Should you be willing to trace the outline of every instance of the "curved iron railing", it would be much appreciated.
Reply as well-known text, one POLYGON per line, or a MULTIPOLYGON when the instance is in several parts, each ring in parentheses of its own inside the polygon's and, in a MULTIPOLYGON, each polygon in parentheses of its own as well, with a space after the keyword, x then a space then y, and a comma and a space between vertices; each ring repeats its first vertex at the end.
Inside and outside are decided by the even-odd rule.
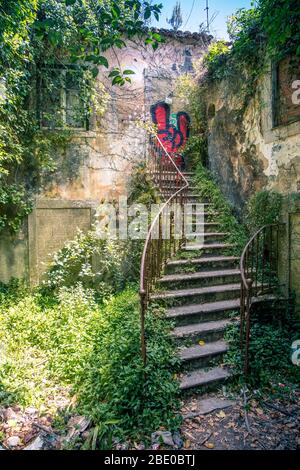
POLYGON ((244 354, 244 374, 247 376, 249 368, 249 354, 250 332, 251 325, 250 318, 251 308, 254 302, 261 299, 262 301, 264 295, 273 293, 278 284, 277 280, 278 268, 278 247, 279 225, 275 224, 270 224, 262 227, 251 237, 244 249, 240 260, 241 282, 240 326, 240 336, 241 350, 244 354))
POLYGON ((180 159, 180 156, 172 157, 165 149, 160 139, 156 136, 151 136, 149 144, 148 160, 147 164, 148 170, 154 182, 158 187, 161 196, 164 201, 150 226, 145 243, 141 262, 140 275, 141 326, 141 345, 142 357, 145 365, 146 359, 145 320, 146 312, 148 307, 150 295, 156 280, 159 278, 166 263, 169 258, 174 255, 184 242, 185 225, 184 216, 184 205, 186 201, 189 184, 187 180, 178 167, 175 158, 180 159))

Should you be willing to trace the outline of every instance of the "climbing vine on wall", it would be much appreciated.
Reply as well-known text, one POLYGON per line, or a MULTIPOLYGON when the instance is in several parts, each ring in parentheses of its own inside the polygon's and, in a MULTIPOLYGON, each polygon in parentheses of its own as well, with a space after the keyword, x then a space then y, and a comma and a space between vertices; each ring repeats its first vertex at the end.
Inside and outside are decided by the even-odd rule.
POLYGON ((182 102, 182 103, 189 114, 191 123, 190 131, 190 135, 185 148, 185 155, 189 169, 194 169, 199 161, 199 160, 205 163, 207 159, 207 131, 206 106, 204 96, 204 90, 199 83, 199 71, 201 68, 201 63, 194 63, 195 73, 185 74, 177 78, 176 87, 176 95, 182 102))
POLYGON ((300 55, 300 32, 299 28, 300 14, 300 5, 298 0, 259 0, 256 6, 249 9, 242 8, 229 18, 228 25, 228 31, 230 43, 219 41, 212 44, 205 60, 208 70, 208 80, 216 80, 228 77, 237 77, 248 82, 248 89, 255 89, 256 80, 263 71, 266 57, 272 60, 277 61, 289 55, 293 56, 300 55))
MULTIPOLYGON (((7 229, 15 233, 19 228, 25 215, 31 211, 33 198, 40 187, 44 177, 55 170, 55 152, 66 146, 72 137, 72 123, 86 123, 92 109, 103 110, 106 98, 101 90, 95 86, 99 68, 109 69, 109 64, 103 53, 110 48, 122 48, 125 44, 125 39, 141 33, 145 35, 145 42, 156 48, 161 40, 159 34, 144 30, 144 23, 153 16, 158 20, 161 6, 148 1, 128 0, 117 1, 113 0, 7 0, 0 5, 0 231, 7 229), (72 83, 77 82, 81 100, 76 102, 79 114, 73 112, 68 120, 61 120, 59 114, 54 112, 53 101, 59 101, 57 79, 62 77, 72 83), (41 105, 46 106, 46 112, 41 115, 41 105), (48 103, 44 96, 52 98, 48 103)), ((115 85, 121 86, 130 81, 131 72, 118 68, 107 72, 115 85)), ((72 93, 71 99, 76 99, 76 93, 72 93)))

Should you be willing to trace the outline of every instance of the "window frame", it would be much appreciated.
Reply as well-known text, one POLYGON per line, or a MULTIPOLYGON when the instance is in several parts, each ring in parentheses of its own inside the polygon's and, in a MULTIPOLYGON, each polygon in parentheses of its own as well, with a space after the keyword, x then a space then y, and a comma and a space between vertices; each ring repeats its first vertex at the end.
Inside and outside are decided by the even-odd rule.
POLYGON ((37 76, 37 92, 36 109, 37 119, 39 123, 40 129, 47 131, 52 131, 50 130, 56 131, 64 129, 64 124, 69 129, 73 131, 81 133, 90 131, 90 115, 83 116, 84 127, 76 127, 68 124, 67 121, 68 114, 67 111, 67 89, 66 85, 67 81, 67 74, 68 70, 76 69, 78 67, 76 65, 68 64, 44 64, 38 69, 37 76), (63 84, 65 85, 60 88, 60 106, 59 110, 62 114, 62 118, 63 126, 56 126, 54 127, 43 125, 43 114, 44 112, 42 108, 42 96, 43 90, 42 86, 43 76, 43 71, 44 69, 58 71, 63 75, 63 84))
POLYGON ((293 119, 289 121, 285 122, 280 122, 280 90, 279 69, 280 63, 286 59, 287 59, 291 56, 286 56, 279 61, 273 62, 271 66, 271 79, 272 101, 272 128, 275 129, 281 127, 285 127, 296 123, 300 121, 300 109, 299 111, 299 115, 293 119))

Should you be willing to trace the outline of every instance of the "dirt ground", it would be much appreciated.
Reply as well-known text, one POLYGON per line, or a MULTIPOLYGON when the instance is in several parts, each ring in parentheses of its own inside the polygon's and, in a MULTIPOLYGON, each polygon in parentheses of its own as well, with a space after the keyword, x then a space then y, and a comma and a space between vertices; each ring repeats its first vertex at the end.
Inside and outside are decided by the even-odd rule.
MULTIPOLYGON (((188 398, 183 405, 182 412, 185 417, 181 431, 185 447, 190 449, 243 450, 300 450, 300 390, 293 392, 292 397, 272 399, 268 397, 264 399, 247 398, 243 393, 241 396, 233 397, 234 401, 232 406, 196 416, 200 398, 194 397, 188 398)), ((224 398, 220 395, 215 395, 217 399, 224 398)))
MULTIPOLYGON (((172 434, 163 428, 152 434, 150 446, 140 443, 121 442, 113 447, 119 450, 159 449, 213 450, 300 450, 300 389, 277 398, 265 397, 252 395, 248 396, 244 392, 237 395, 229 395, 221 392, 204 396, 192 396, 185 399, 182 405, 183 424, 180 431, 172 434), (164 435, 165 443, 160 436, 164 435), (213 409, 217 402, 217 409, 213 409)), ((50 414, 39 415, 38 410, 31 408, 23 409, 17 406, 0 408, 0 450, 20 450, 24 449, 35 450, 59 449, 68 447, 73 449, 76 439, 83 443, 93 437, 95 429, 90 420, 83 416, 71 416, 63 427, 57 429, 50 414)))

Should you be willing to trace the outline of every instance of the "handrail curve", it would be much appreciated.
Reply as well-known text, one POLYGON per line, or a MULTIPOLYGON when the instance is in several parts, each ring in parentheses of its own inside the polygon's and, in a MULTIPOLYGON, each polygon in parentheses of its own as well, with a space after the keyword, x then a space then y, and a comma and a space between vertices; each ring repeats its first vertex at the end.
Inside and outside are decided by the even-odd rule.
POLYGON ((151 136, 150 143, 148 169, 160 191, 160 195, 164 198, 165 189, 171 191, 175 188, 175 193, 166 196, 166 200, 152 221, 146 237, 141 261, 140 276, 141 327, 141 351, 144 364, 146 364, 147 353, 146 351, 145 328, 145 317, 149 302, 149 298, 154 282, 161 273, 165 264, 171 255, 174 255, 184 241, 184 212, 183 207, 186 200, 186 192, 189 186, 188 181, 178 167, 171 155, 167 152, 158 136, 151 136), (170 210, 170 227, 169 234, 170 238, 165 240, 162 233, 163 216, 167 208, 171 208, 173 203, 179 200, 182 211, 182 222, 181 239, 176 243, 174 219, 172 223, 172 213, 170 210), (158 233, 158 239, 153 238, 154 233, 158 233))

